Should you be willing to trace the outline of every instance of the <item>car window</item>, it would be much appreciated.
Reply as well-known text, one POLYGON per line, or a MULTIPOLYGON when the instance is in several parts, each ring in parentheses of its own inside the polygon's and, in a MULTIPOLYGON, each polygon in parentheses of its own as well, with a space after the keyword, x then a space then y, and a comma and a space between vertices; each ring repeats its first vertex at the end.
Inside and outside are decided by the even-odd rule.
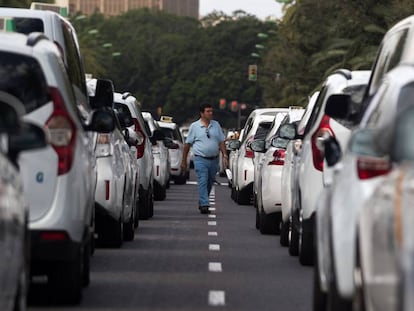
MULTIPOLYGON (((66 51, 65 50, 65 55, 67 63, 67 69, 69 78, 73 85, 77 88, 79 92, 83 93, 86 98, 87 94, 86 85, 84 76, 85 77, 78 48, 74 38, 75 35, 69 25, 62 21, 61 22, 62 30, 64 38, 66 51)), ((82 104, 88 105, 88 103, 84 103, 82 104)))
POLYGON ((44 105, 50 101, 47 82, 39 63, 31 57, 7 52, 0 52, 0 90, 10 93, 22 101, 25 106, 26 114, 44 105))
POLYGON ((265 138, 270 130, 271 128, 272 122, 261 122, 258 127, 254 136, 254 139, 265 139, 265 138))
POLYGON ((318 117, 320 109, 321 109, 326 96, 328 91, 328 87, 325 85, 321 91, 316 103, 315 104, 308 122, 307 123, 305 128, 304 135, 306 135, 310 130, 312 128, 318 117))
POLYGON ((28 34, 32 33, 33 32, 44 32, 44 25, 42 20, 38 18, 28 18, 24 17, 24 18, 19 17, 15 17, 14 19, 15 27, 15 31, 19 33, 28 34))
POLYGON ((377 90, 385 74, 396 66, 400 62, 406 41, 408 33, 408 29, 403 29, 403 30, 396 32, 390 36, 384 41, 380 47, 379 52, 372 71, 372 75, 369 88, 369 95, 372 96, 377 90))

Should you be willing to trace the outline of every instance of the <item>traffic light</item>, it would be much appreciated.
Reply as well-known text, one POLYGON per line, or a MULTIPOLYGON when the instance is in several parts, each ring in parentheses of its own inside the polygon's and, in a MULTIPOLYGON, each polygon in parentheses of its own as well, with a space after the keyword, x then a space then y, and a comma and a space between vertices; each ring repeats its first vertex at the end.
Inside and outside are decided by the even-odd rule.
POLYGON ((231 104, 231 111, 234 112, 238 111, 238 102, 236 101, 232 101, 231 104))
POLYGON ((257 79, 257 65, 249 65, 248 72, 248 80, 251 81, 256 81, 257 79))
POLYGON ((222 110, 226 108, 226 100, 224 99, 220 99, 219 104, 219 108, 222 110))

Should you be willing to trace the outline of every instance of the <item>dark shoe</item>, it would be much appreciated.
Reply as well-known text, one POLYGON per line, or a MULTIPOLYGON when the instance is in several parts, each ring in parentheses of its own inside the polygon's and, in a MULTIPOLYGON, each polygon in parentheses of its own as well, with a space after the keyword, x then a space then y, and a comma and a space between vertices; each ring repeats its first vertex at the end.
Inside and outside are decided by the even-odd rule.
POLYGON ((203 214, 208 214, 210 213, 209 208, 209 206, 199 206, 200 213, 203 214))

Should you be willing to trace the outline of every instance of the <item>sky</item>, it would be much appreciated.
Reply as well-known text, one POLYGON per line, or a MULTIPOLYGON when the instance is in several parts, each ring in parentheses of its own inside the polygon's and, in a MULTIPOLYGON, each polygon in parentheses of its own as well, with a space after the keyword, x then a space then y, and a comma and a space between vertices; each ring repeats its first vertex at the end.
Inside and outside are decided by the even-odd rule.
POLYGON ((268 16, 272 15, 271 16, 280 18, 282 15, 281 11, 282 5, 278 3, 274 0, 200 0, 200 16, 204 16, 210 13, 215 10, 218 11, 222 11, 228 15, 231 15, 234 11, 238 10, 242 10, 250 14, 256 15, 259 19, 264 19, 268 16))

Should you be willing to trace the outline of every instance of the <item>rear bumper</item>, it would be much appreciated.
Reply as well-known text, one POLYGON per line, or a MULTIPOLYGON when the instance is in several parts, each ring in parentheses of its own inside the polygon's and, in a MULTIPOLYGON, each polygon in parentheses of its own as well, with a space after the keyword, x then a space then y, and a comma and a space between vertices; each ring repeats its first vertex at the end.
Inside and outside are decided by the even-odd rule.
POLYGON ((75 260, 79 255, 81 247, 81 243, 73 241, 69 237, 64 240, 45 240, 41 238, 42 230, 30 230, 31 248, 31 274, 34 275, 44 273, 52 263, 59 262, 69 262, 75 260))

